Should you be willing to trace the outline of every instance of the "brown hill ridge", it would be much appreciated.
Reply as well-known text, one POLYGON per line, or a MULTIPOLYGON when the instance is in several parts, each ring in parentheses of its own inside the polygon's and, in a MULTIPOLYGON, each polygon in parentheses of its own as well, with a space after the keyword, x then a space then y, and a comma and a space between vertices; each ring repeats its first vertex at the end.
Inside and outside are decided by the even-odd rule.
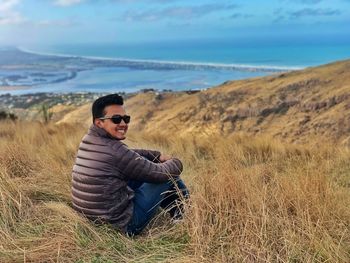
MULTIPOLYGON (((244 132, 253 135, 266 135, 279 138, 286 141, 300 143, 314 141, 325 141, 349 144, 350 140, 350 60, 347 60, 317 67, 269 76, 237 81, 229 81, 219 86, 203 91, 190 94, 185 92, 173 93, 145 93, 139 94, 127 100, 126 104, 127 110, 132 116, 132 129, 141 129, 151 133, 156 130, 169 134, 174 133, 185 135, 189 133, 208 134, 227 134, 244 132)), ((62 121, 71 121, 85 119, 87 124, 91 122, 89 107, 84 106, 66 115, 62 121)))

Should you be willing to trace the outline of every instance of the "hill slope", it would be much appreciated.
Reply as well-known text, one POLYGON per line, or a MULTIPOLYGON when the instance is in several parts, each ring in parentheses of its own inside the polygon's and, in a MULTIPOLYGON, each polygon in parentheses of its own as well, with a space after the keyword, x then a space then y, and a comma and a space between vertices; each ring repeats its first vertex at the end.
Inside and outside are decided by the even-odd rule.
MULTIPOLYGON (((347 60, 308 69, 269 76, 237 81, 229 81, 219 86, 201 92, 190 94, 185 92, 173 93, 145 93, 139 94, 127 100, 126 104, 127 110, 132 116, 132 128, 141 129, 151 133, 155 130, 160 130, 167 134, 176 133, 184 136, 189 133, 208 134, 226 134, 244 132, 253 135, 267 135, 291 142, 304 142, 316 139, 319 140, 349 144, 350 136, 350 60, 347 60)), ((85 119, 86 123, 90 123, 90 116, 89 107, 83 106, 65 117, 62 121, 67 122, 85 119)))

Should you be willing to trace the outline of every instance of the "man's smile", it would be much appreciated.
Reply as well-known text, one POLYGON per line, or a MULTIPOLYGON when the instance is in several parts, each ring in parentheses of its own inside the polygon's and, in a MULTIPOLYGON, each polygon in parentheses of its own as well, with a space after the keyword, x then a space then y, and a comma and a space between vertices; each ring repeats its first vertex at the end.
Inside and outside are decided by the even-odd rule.
POLYGON ((126 128, 117 128, 117 132, 124 134, 126 133, 126 128))

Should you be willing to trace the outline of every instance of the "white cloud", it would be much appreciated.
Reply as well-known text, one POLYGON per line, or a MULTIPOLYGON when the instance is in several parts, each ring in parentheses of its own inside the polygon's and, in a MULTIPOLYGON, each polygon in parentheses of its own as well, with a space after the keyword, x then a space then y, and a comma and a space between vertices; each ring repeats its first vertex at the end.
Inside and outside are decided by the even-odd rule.
POLYGON ((53 3, 56 5, 66 7, 66 6, 70 6, 78 4, 84 1, 85 0, 57 0, 53 3))
POLYGON ((17 5, 19 2, 19 0, 0 0, 0 11, 3 12, 11 11, 13 7, 17 5))
POLYGON ((16 12, 14 13, 8 14, 5 16, 1 16, 0 19, 0 25, 5 25, 18 24, 24 21, 23 17, 18 13, 16 12))
POLYGON ((21 2, 18 0, 0 0, 0 25, 5 25, 18 24, 24 21, 24 19, 21 14, 17 11, 14 10, 14 8, 21 2))

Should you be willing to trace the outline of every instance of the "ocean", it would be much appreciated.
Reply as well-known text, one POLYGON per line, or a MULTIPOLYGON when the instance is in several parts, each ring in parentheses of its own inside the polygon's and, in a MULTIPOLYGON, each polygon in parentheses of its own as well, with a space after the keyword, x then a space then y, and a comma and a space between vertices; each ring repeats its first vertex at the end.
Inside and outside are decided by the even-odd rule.
POLYGON ((212 63, 235 64, 241 65, 264 66, 274 66, 300 68, 319 65, 347 58, 350 58, 350 43, 317 43, 313 42, 303 43, 276 43, 270 42, 260 43, 236 43, 233 41, 207 41, 177 42, 149 43, 115 45, 117 44, 93 44, 45 46, 39 47, 38 51, 57 54, 66 54, 70 55, 99 57, 153 60, 185 62, 212 63))
MULTIPOLYGON (((71 56, 77 59, 84 57, 98 59, 107 63, 112 60, 117 62, 125 60, 129 63, 120 63, 116 66, 104 66, 103 64, 77 72, 75 78, 68 78, 64 81, 31 82, 29 70, 15 70, 11 73, 24 77, 18 78, 22 83, 6 82, 16 86, 25 84, 23 89, 0 91, 2 93, 19 94, 41 92, 134 92, 143 89, 170 90, 178 91, 185 90, 203 89, 217 85, 229 80, 236 80, 273 74, 279 71, 301 69, 306 67, 319 65, 339 60, 350 58, 350 45, 343 44, 315 43, 302 44, 298 43, 284 43, 280 44, 272 43, 258 44, 250 43, 246 44, 223 41, 219 43, 214 41, 194 41, 190 42, 144 43, 123 45, 107 44, 92 44, 21 47, 25 52, 31 52, 39 54, 53 54, 61 56, 71 56)), ((0 76, 5 80, 11 72, 0 69, 0 76)), ((57 72, 61 76, 64 72, 57 72)))

